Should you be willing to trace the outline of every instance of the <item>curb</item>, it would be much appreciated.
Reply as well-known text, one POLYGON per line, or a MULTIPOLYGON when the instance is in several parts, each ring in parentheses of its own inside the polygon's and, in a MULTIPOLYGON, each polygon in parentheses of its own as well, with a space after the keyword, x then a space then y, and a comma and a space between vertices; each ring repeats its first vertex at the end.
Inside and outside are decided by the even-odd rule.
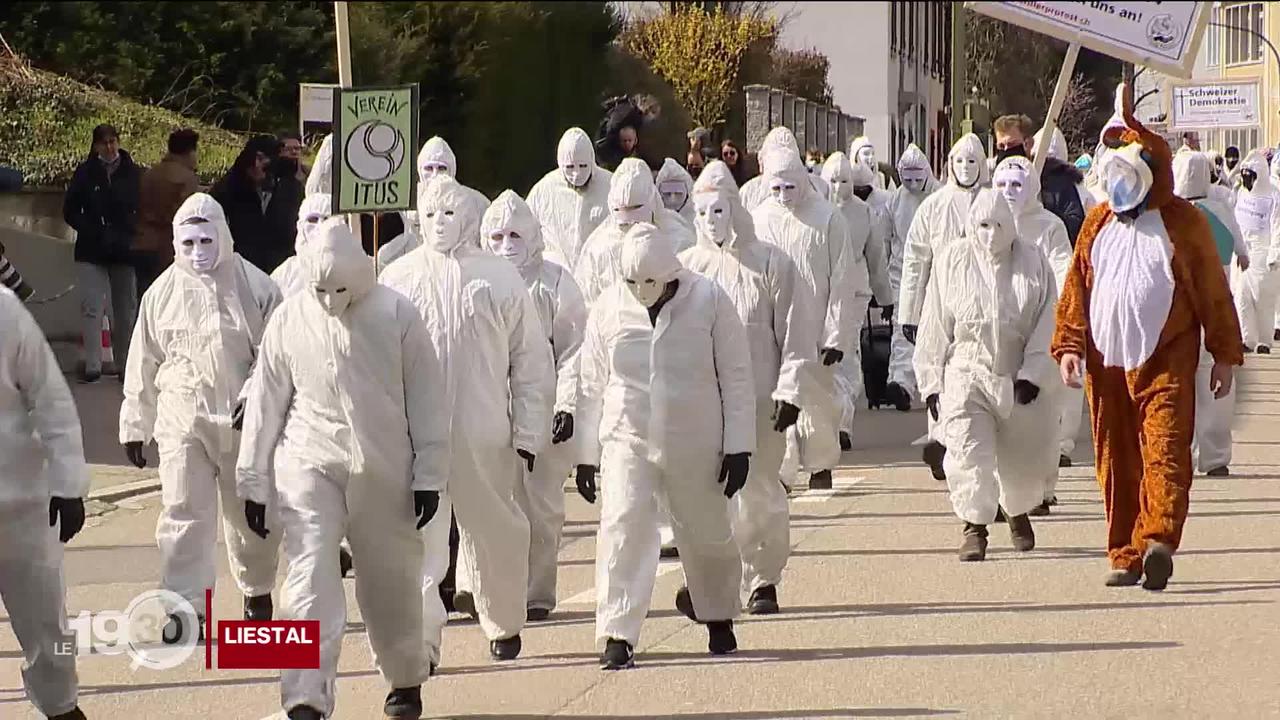
POLYGON ((110 503, 155 491, 160 489, 160 481, 158 477, 149 479, 117 485, 89 492, 86 499, 110 503))

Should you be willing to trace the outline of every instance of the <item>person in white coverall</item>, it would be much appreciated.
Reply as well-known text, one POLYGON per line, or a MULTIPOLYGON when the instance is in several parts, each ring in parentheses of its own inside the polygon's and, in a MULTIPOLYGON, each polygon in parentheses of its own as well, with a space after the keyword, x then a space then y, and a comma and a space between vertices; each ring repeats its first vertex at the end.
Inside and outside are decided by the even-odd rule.
POLYGON ((327 134, 323 140, 304 186, 306 196, 321 194, 332 194, 332 174, 333 152, 332 148, 333 140, 332 134, 327 134))
POLYGON ((608 197, 612 173, 597 165, 594 146, 586 132, 576 126, 566 131, 561 138, 556 151, 557 167, 538 181, 528 193, 527 202, 543 228, 549 253, 555 261, 570 271, 574 271, 583 246, 590 235, 609 215, 608 197))
MULTIPOLYGON (((960 138, 952 147, 948 155, 948 182, 922 202, 904 240, 899 298, 896 309, 899 324, 896 329, 908 343, 914 344, 930 281, 933 259, 943 248, 964 237, 970 202, 979 190, 990 181, 983 144, 976 135, 970 133, 960 138)), ((945 447, 932 433, 934 423, 930 421, 930 438, 924 449, 924 460, 937 480, 946 479, 942 463, 945 447)), ((903 383, 908 379, 895 371, 886 389, 886 395, 900 403, 904 395, 909 399, 917 393, 903 383)))
MULTIPOLYGON (((757 153, 761 174, 749 180, 741 186, 740 193, 744 207, 748 212, 752 212, 769 197, 770 193, 765 177, 770 171, 768 164, 769 156, 781 157, 776 151, 789 151, 797 155, 802 155, 794 134, 790 129, 783 125, 770 130, 757 153)), ((809 185, 819 197, 827 198, 831 192, 826 182, 818 173, 807 173, 809 185)))
POLYGON ((912 361, 914 346, 906 340, 898 326, 896 303, 899 297, 903 264, 904 244, 912 222, 921 204, 938 186, 928 159, 916 145, 910 144, 899 158, 897 167, 901 184, 891 195, 888 206, 891 234, 886 242, 891 299, 884 311, 885 319, 893 323, 888 380, 896 383, 907 392, 896 393, 899 404, 905 399, 908 409, 916 387, 912 361))
MULTIPOLYGON (((838 151, 831 154, 823 164, 821 174, 830 187, 829 201, 838 208, 845 220, 849 239, 848 282, 853 301, 843 316, 849 325, 846 331, 849 338, 859 338, 866 316, 868 306, 874 301, 873 287, 880 292, 879 299, 890 304, 884 250, 884 226, 878 222, 877 214, 868 204, 854 194, 854 167, 843 152, 838 151)), ((863 391, 860 342, 853 342, 849 359, 838 364, 835 376, 835 385, 840 406, 839 440, 842 451, 852 447, 853 422, 863 391)), ((865 168, 858 168, 862 176, 870 177, 865 168)))
POLYGON ((596 297, 620 278, 620 262, 623 234, 637 223, 654 223, 662 235, 673 243, 673 251, 678 252, 693 246, 694 238, 692 227, 684 222, 677 213, 663 207, 648 166, 641 159, 625 158, 612 175, 608 199, 610 216, 590 234, 576 262, 574 274, 588 307, 593 304, 596 297))
MULTIPOLYGON (((1059 217, 1044 207, 1041 200, 1039 174, 1035 172, 1033 160, 1015 155, 1002 160, 995 169, 992 180, 993 187, 1008 203, 1014 216, 1017 235, 1020 240, 1041 250, 1049 261, 1054 275, 1055 291, 1062 287, 1073 259, 1073 253, 1066 225, 1059 217)), ((1074 448, 1083 413, 1083 389, 1071 388, 1060 383, 1054 395, 1060 399, 1058 444, 1059 450, 1059 466, 1070 465, 1069 457, 1074 448)), ((1034 516, 1050 515, 1050 506, 1056 504, 1057 469, 1046 477, 1044 501, 1029 513, 1034 516)))
MULTIPOLYGON (((1212 187, 1222 187, 1211 182, 1213 166, 1208 154, 1193 152, 1179 152, 1173 157, 1174 193, 1196 206, 1208 218, 1224 273, 1229 276, 1232 256, 1243 270, 1250 265, 1249 254, 1232 208, 1215 197, 1212 187)), ((1214 398, 1211 374, 1213 359, 1202 343, 1200 361, 1197 369, 1194 452, 1199 470, 1212 477, 1229 476, 1232 454, 1232 426, 1235 408, 1235 390, 1234 385, 1223 398, 1214 398)))
POLYGON ((692 230, 695 212, 690 198, 693 186, 693 178, 676 160, 667 157, 656 174, 655 181, 663 206, 679 215, 692 230))
POLYGON ((287 298, 307 288, 310 284, 303 269, 301 257, 307 252, 315 237, 316 228, 331 215, 332 199, 328 193, 317 193, 305 197, 300 207, 296 226, 295 255, 289 257, 272 272, 270 277, 280 290, 283 298, 287 298))
MULTIPOLYGON (((457 180, 458 168, 456 156, 447 142, 439 136, 433 136, 422 146, 417 159, 420 184, 425 185, 434 178, 447 176, 457 180)), ((463 196, 466 207, 465 217, 468 224, 462 228, 463 237, 469 242, 479 247, 479 221, 489 204, 488 198, 483 194, 459 182, 458 187, 463 196)))
POLYGON ((834 365, 852 357, 852 348, 857 339, 848 334, 855 325, 845 315, 852 311, 854 289, 850 280, 849 234, 843 214, 808 184, 808 174, 799 155, 788 150, 776 150, 764 159, 771 173, 764 179, 771 192, 770 197, 751 214, 758 239, 781 249, 794 263, 807 291, 813 295, 816 310, 811 331, 818 339, 819 363, 808 373, 817 390, 812 401, 805 404, 797 427, 800 463, 810 474, 810 488, 822 489, 831 488, 831 470, 839 460, 838 428, 839 412, 834 399, 834 365))
POLYGON ((1275 314, 1278 277, 1276 271, 1280 266, 1280 192, 1273 186, 1265 157, 1261 152, 1253 151, 1241 164, 1242 186, 1237 194, 1234 215, 1248 248, 1250 263, 1247 270, 1235 270, 1232 285, 1244 343, 1248 351, 1269 355, 1275 314))
POLYGON ((23 657, 22 680, 26 695, 41 714, 55 720, 85 720, 77 704, 78 684, 75 653, 58 653, 58 645, 75 642, 67 622, 62 545, 77 534, 86 520, 83 498, 91 484, 84 456, 81 427, 75 404, 53 352, 35 320, 14 293, 0 287, 0 594, 23 657))
POLYGON ((730 298, 747 330, 756 400, 756 447, 746 485, 733 499, 731 521, 743 562, 743 590, 750 614, 770 614, 779 612, 777 592, 790 551, 789 511, 785 489, 778 480, 786 445, 784 432, 796 423, 799 413, 803 372, 816 362, 817 339, 813 303, 790 258, 778 248, 756 240, 752 218, 741 205, 737 185, 727 165, 718 160, 709 162, 694 185, 695 223, 699 244, 678 256, 685 267, 716 282, 730 298))
POLYGON ((915 369, 926 404, 948 449, 944 461, 953 511, 965 524, 959 559, 974 562, 986 559, 987 529, 1001 507, 1007 517, 1015 549, 1025 552, 1034 548, 1035 538, 1028 512, 1042 501, 1044 477, 1056 468, 1057 402, 1055 385, 1061 382, 1049 349, 1054 327, 1057 295, 1052 266, 1041 250, 1019 238, 1009 205, 996 191, 982 190, 972 202, 967 237, 948 244, 936 252, 916 346, 915 369))
POLYGON ((877 160, 873 143, 865 136, 859 136, 850 142, 849 156, 852 162, 862 165, 873 173, 873 187, 878 190, 890 193, 897 188, 892 178, 881 170, 877 160))
MULTIPOLYGON (((537 310, 543 337, 549 339, 555 360, 556 385, 550 444, 539 455, 534 471, 524 473, 523 482, 516 486, 516 498, 530 523, 529 580, 527 620, 543 621, 556 606, 557 560, 564 520, 564 484, 575 461, 573 452, 574 424, 578 379, 578 355, 586 323, 586 307, 576 283, 566 268, 544 257, 544 245, 539 223, 528 205, 513 191, 507 190, 497 197, 482 219, 481 232, 489 250, 511 262, 521 275, 537 310)), ((468 578, 458 582, 459 588, 470 589, 472 585, 468 578)))
POLYGON ((420 230, 416 211, 401 211, 400 214, 404 230, 387 243, 377 248, 376 261, 378 274, 396 260, 421 246, 420 230))
MULTIPOLYGON (((451 400, 436 412, 452 411, 450 489, 427 532, 428 554, 424 570, 424 595, 427 644, 433 662, 439 663, 441 630, 447 619, 437 585, 446 574, 449 554, 433 551, 447 544, 452 503, 459 531, 458 576, 472 578, 472 594, 466 599, 475 611, 496 660, 513 660, 521 650, 520 632, 526 620, 530 532, 528 520, 514 496, 524 470, 533 471, 536 456, 549 442, 556 379, 551 348, 523 278, 510 262, 481 249, 461 232, 471 224, 468 197, 462 187, 448 177, 420 186, 418 213, 424 245, 384 269, 379 281, 409 298, 425 319, 433 346, 445 364, 451 400)), ((461 600, 455 597, 455 607, 464 611, 461 600)))
POLYGON ((576 483, 587 502, 596 500, 596 473, 603 472, 596 564, 596 639, 606 644, 600 663, 606 670, 629 667, 651 599, 658 559, 657 495, 667 498, 687 585, 677 593, 676 607, 689 617, 708 626, 710 653, 723 655, 737 650, 732 621, 741 611, 742 564, 731 526, 729 501, 748 479, 751 453, 756 449, 755 393, 747 334, 732 301, 716 282, 681 267, 668 239, 653 225, 641 222, 629 230, 624 241, 621 280, 606 289, 591 312, 582 350, 579 413, 583 424, 576 483))
POLYGON ((423 633, 423 604, 419 593, 424 553, 421 529, 434 516, 449 476, 449 416, 441 411, 447 390, 443 366, 411 301, 377 283, 372 263, 342 218, 332 218, 317 228, 302 262, 308 290, 290 297, 273 315, 264 334, 257 371, 260 382, 245 411, 245 436, 237 463, 237 490, 249 528, 263 537, 281 536, 288 569, 281 596, 281 616, 291 620, 320 621, 320 668, 281 672, 281 702, 291 720, 333 717, 338 664, 346 629, 346 595, 334 556, 345 535, 361 568, 355 580, 355 593, 379 673, 391 689, 384 708, 388 717, 417 718, 422 710, 420 686, 431 673, 423 633), (265 507, 278 499, 280 523, 269 522, 265 507))
MULTIPOLYGON (((175 259, 143 296, 129 356, 119 422, 119 438, 131 463, 144 468, 143 445, 154 438, 159 448, 162 507, 155 534, 162 564, 162 586, 186 599, 204 618, 205 590, 215 585, 218 505, 222 501, 223 530, 233 579, 245 599, 245 619, 270 620, 279 538, 261 539, 248 529, 236 493, 235 467, 243 408, 242 388, 250 376, 265 325, 283 297, 268 276, 236 254, 222 207, 211 196, 196 192, 181 205, 173 220, 175 259)), ((176 641, 185 632, 197 632, 175 613, 166 629, 165 641, 176 641)))

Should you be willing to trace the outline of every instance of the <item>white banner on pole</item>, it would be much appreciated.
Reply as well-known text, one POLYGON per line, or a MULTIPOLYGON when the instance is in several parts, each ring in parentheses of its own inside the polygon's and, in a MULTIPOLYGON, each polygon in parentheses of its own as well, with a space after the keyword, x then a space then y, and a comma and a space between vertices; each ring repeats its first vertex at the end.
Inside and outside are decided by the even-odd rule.
POLYGON ((1175 130, 1254 127, 1261 125, 1260 102, 1260 79, 1235 81, 1221 80, 1176 84, 1172 86, 1168 110, 1169 128, 1175 130))
POLYGON ((308 123, 322 123, 333 124, 333 106, 334 88, 339 87, 335 84, 319 83, 299 83, 299 115, 300 131, 308 123))
POLYGON ((1021 1, 1001 2, 975 1, 966 4, 974 11, 1069 42, 1077 42, 1089 49, 1182 78, 1190 77, 1195 58, 1209 15, 1207 2, 1051 2, 1021 1))

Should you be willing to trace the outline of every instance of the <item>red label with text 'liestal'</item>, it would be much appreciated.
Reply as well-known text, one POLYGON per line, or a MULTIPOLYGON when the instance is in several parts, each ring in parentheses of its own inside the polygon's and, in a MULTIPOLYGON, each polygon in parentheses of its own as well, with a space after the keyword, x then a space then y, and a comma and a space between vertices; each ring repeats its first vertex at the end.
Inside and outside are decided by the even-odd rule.
POLYGON ((318 620, 292 621, 241 621, 218 621, 218 641, 217 664, 219 669, 319 669, 319 645, 320 624, 318 620))

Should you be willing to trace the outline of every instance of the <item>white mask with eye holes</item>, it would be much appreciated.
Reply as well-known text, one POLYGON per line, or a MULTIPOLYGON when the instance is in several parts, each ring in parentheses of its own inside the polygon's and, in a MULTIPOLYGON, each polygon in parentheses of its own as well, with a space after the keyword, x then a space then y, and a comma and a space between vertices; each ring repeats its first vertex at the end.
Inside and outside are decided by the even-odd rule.
POLYGON ((646 222, 650 222, 654 219, 651 213, 644 205, 640 205, 622 208, 615 208, 611 210, 612 216, 622 232, 625 232, 637 223, 646 222))
POLYGON ((337 317, 341 315, 351 303, 352 294, 347 288, 328 283, 316 283, 312 288, 321 305, 330 316, 337 317))
POLYGON ((1029 201, 1028 186, 1028 173, 1022 166, 1014 164, 1002 164, 997 170, 993 178, 993 186, 1009 204, 1010 208, 1016 213, 1022 209, 1029 201))
POLYGON ((900 168, 899 173, 903 186, 914 195, 923 192, 927 182, 926 170, 919 168, 900 168))
POLYGON ((719 246, 723 246, 730 238, 730 205, 727 200, 714 193, 702 193, 694 197, 696 213, 695 218, 695 227, 700 236, 706 237, 714 242, 719 246))
POLYGON ((501 229, 493 233, 486 238, 490 249, 493 253, 508 260, 517 268, 522 268, 529 262, 530 253, 527 241, 519 232, 509 229, 501 229))
POLYGON ((217 231, 212 223, 203 222, 180 226, 175 234, 174 246, 178 256, 190 266, 193 271, 199 274, 207 274, 218 265, 219 251, 216 235, 217 231))
POLYGON ((799 188, 793 183, 783 178, 773 178, 770 183, 769 188, 770 194, 784 207, 789 209, 794 207, 799 200, 800 195, 799 188))
POLYGON ((448 165, 440 162, 433 161, 429 161, 424 163, 420 169, 420 178, 424 180, 428 180, 435 177, 442 176, 447 176, 451 175, 448 165))
POLYGON ((626 278, 625 283, 626 287, 638 301, 647 308, 652 308, 660 299, 666 290, 666 283, 651 278, 647 279, 638 279, 626 278))
POLYGON ((873 171, 878 171, 878 167, 876 161, 874 147, 870 145, 865 145, 858 150, 857 154, 856 161, 862 164, 873 171))
POLYGON ((419 217, 419 222, 424 234, 424 242, 437 252, 448 253, 457 248, 462 242, 462 225, 455 210, 447 207, 434 209, 426 212, 425 217, 419 217))
POLYGON ((684 207, 688 200, 688 190, 684 183, 677 181, 664 181, 658 188, 664 207, 670 210, 678 212, 684 207))
POLYGON ((960 187, 968 189, 975 186, 981 176, 981 168, 979 164, 982 160, 961 154, 952 158, 951 165, 953 176, 960 187))
POLYGON ((298 221, 297 230, 303 237, 303 242, 301 245, 305 247, 315 242, 317 227, 328 218, 330 214, 324 213, 309 213, 298 221))
POLYGON ((831 199, 833 203, 840 205, 848 202, 853 196, 854 192, 852 182, 845 178, 836 177, 830 180, 829 183, 831 190, 831 199))
POLYGON ((579 164, 566 164, 561 166, 561 170, 567 182, 572 186, 576 188, 580 188, 586 185, 591 178, 592 173, 590 164, 581 163, 579 164))

